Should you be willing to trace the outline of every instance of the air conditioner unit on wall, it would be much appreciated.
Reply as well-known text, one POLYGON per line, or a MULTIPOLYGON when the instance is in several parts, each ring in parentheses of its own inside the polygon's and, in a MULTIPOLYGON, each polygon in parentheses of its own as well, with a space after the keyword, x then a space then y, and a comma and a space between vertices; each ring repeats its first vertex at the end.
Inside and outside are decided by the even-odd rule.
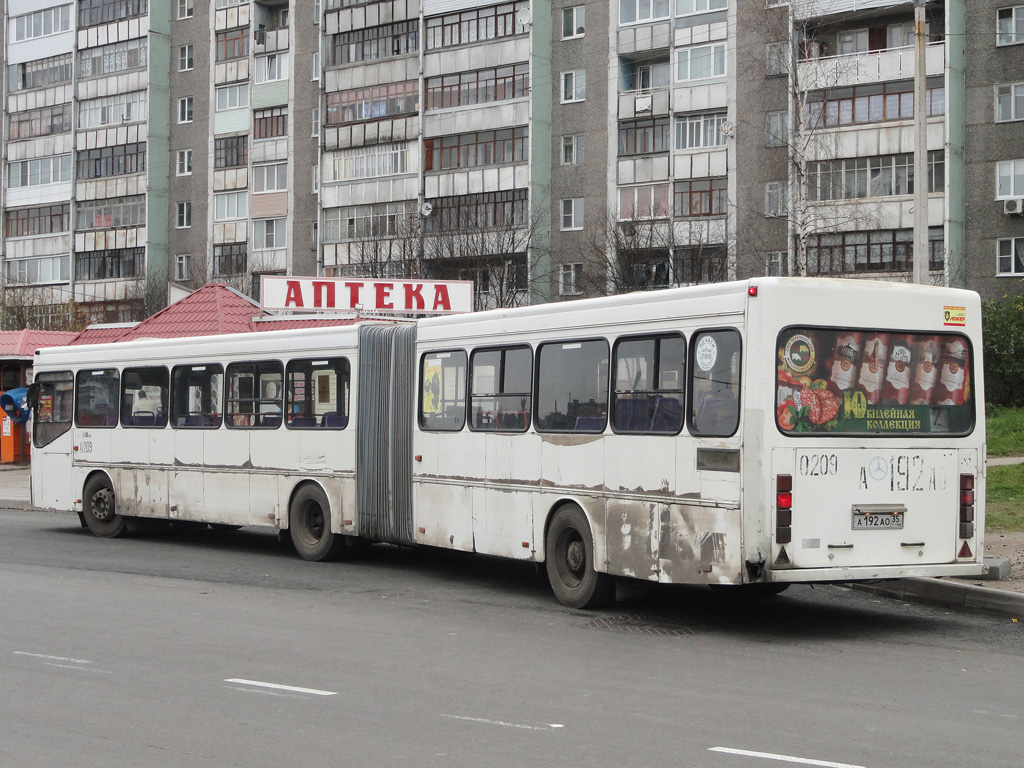
POLYGON ((1024 198, 1012 198, 1004 200, 1004 213, 1008 215, 1024 215, 1024 198))

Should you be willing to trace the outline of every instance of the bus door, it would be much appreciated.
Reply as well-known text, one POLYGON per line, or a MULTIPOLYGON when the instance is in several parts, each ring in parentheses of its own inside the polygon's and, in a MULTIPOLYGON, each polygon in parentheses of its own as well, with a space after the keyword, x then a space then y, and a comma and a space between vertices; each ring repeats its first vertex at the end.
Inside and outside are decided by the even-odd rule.
POLYGON ((33 442, 33 452, 31 464, 33 506, 69 510, 79 496, 76 491, 72 474, 69 470, 74 436, 73 423, 73 395, 74 385, 73 374, 69 371, 39 372, 34 379, 36 385, 32 416, 33 442))
POLYGON ((970 344, 961 334, 899 333, 857 329, 787 328, 778 336, 775 423, 785 445, 772 451, 772 478, 776 540, 790 538, 785 556, 797 568, 950 563, 977 553, 973 528, 960 530, 961 489, 975 484, 981 456, 961 439, 974 430, 974 407, 970 375, 970 344), (968 552, 962 550, 961 533, 969 533, 968 552))

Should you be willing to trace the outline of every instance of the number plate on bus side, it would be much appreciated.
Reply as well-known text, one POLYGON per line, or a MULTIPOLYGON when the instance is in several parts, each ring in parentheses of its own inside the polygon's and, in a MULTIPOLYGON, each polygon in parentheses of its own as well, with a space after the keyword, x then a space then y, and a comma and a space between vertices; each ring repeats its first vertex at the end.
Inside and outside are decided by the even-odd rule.
POLYGON ((901 505, 852 505, 852 529, 856 530, 865 529, 887 529, 892 530, 903 529, 906 507, 901 505))

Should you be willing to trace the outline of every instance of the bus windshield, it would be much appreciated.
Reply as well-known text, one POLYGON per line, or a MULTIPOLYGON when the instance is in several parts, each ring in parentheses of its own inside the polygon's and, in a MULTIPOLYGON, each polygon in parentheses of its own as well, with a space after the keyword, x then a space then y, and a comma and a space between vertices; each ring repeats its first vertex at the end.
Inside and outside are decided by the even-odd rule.
POLYGON ((975 427, 971 372, 971 346, 966 336, 952 333, 909 332, 848 328, 789 327, 780 332, 777 343, 776 422, 780 431, 788 435, 823 434, 848 435, 852 434, 885 436, 935 434, 967 434, 975 427))

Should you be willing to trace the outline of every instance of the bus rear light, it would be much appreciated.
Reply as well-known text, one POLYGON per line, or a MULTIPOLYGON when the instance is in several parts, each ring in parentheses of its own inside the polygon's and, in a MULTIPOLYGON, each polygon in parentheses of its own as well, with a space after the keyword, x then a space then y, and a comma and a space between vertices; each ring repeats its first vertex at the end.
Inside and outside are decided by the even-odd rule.
POLYGON ((971 474, 960 474, 959 536, 963 540, 973 538, 975 532, 974 523, 975 477, 971 474))
POLYGON ((755 284, 748 287, 748 295, 755 298, 758 294, 758 288, 755 284))
POLYGON ((776 519, 775 540, 777 544, 787 544, 792 542, 792 475, 776 475, 776 519))
POLYGON ((957 556, 959 558, 973 558, 973 554, 967 542, 965 541, 962 546, 957 556))

